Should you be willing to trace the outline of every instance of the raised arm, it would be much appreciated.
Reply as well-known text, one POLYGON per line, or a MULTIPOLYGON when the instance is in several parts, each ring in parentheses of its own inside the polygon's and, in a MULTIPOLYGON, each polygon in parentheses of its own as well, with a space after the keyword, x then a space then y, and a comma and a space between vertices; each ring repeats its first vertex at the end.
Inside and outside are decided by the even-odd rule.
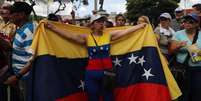
POLYGON ((69 39, 75 41, 77 43, 81 44, 85 44, 86 43, 86 39, 87 35, 83 35, 77 34, 70 32, 65 31, 53 25, 52 23, 48 22, 46 25, 46 27, 55 32, 59 35, 65 38, 65 39, 69 39))
POLYGON ((112 36, 112 40, 115 40, 127 34, 135 31, 139 29, 143 28, 148 24, 144 23, 141 23, 143 24, 140 24, 133 26, 130 28, 123 30, 119 30, 113 31, 110 33, 112 36))

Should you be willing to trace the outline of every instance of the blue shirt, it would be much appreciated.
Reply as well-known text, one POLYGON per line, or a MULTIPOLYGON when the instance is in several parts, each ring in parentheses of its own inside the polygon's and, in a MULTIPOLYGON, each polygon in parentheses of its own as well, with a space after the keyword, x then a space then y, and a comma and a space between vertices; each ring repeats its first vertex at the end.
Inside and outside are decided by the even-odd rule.
POLYGON ((32 43, 33 38, 33 34, 35 30, 36 26, 33 22, 29 22, 27 23, 20 28, 16 30, 16 32, 13 42, 12 59, 12 66, 14 70, 15 74, 16 73, 21 69, 24 68, 24 67, 30 60, 33 54, 29 49, 29 48, 32 43))
MULTIPOLYGON (((180 41, 187 41, 187 46, 190 45, 192 45, 192 41, 189 39, 185 30, 180 30, 182 31, 178 31, 174 34, 173 39, 173 40, 180 41)), ((180 49, 179 50, 176 55, 176 58, 177 62, 181 63, 185 63, 184 62, 188 54, 188 52, 187 48, 184 47, 180 49)), ((197 45, 200 50, 201 48, 201 31, 199 31, 198 38, 196 42, 197 45)), ((192 63, 191 59, 189 59, 188 63, 190 64, 188 65, 193 67, 197 66, 201 67, 201 62, 196 63, 192 63)))

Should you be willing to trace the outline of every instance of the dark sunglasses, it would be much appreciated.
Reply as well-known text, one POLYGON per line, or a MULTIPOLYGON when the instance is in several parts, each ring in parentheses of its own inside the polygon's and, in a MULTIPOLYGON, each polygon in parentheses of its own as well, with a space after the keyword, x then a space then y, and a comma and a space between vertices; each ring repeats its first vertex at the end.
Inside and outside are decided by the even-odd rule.
POLYGON ((197 22, 191 19, 187 20, 185 20, 182 22, 192 24, 196 23, 197 22))
POLYGON ((166 21, 170 19, 164 17, 160 17, 160 21, 166 21))
POLYGON ((182 13, 184 11, 175 11, 175 13, 182 13))

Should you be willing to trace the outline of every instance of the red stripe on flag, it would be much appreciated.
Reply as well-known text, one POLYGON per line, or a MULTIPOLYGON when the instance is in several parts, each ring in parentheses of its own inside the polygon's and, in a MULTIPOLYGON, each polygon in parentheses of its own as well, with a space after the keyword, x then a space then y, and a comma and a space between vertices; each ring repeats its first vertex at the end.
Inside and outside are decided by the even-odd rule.
POLYGON ((171 101, 171 99, 168 88, 165 86, 159 84, 147 83, 138 83, 140 84, 136 84, 128 87, 122 88, 117 88, 115 91, 115 101, 171 101))
POLYGON ((87 96, 87 94, 85 93, 74 93, 76 94, 69 95, 63 98, 55 100, 58 101, 88 101, 87 96))
MULTIPOLYGON (((159 84, 145 83, 141 83, 139 84, 135 84, 135 85, 123 88, 116 88, 114 95, 115 99, 115 101, 171 101, 171 96, 170 98, 169 92, 167 87, 159 84)), ((69 95, 63 98, 55 100, 58 101, 88 101, 87 94, 85 93, 77 93, 75 94, 69 95)), ((100 101, 103 101, 102 97, 101 96, 100 101)))
POLYGON ((103 59, 90 59, 87 66, 87 70, 97 70, 110 69, 112 68, 112 62, 111 58, 105 58, 103 59))

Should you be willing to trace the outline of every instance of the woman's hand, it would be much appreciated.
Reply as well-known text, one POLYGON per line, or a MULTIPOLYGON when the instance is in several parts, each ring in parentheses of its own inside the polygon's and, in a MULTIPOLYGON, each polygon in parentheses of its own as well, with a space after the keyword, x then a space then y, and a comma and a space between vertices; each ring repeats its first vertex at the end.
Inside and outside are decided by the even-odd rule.
POLYGON ((181 41, 177 43, 177 47, 178 49, 186 46, 187 45, 187 41, 181 41))
POLYGON ((187 46, 187 41, 180 41, 172 40, 170 43, 169 48, 168 46, 168 50, 169 54, 173 54, 179 51, 180 48, 187 46))
POLYGON ((138 28, 143 28, 148 24, 146 23, 143 23, 136 25, 140 27, 138 28))
POLYGON ((52 23, 48 22, 45 24, 45 28, 46 27, 52 30, 56 29, 56 28, 52 23))

